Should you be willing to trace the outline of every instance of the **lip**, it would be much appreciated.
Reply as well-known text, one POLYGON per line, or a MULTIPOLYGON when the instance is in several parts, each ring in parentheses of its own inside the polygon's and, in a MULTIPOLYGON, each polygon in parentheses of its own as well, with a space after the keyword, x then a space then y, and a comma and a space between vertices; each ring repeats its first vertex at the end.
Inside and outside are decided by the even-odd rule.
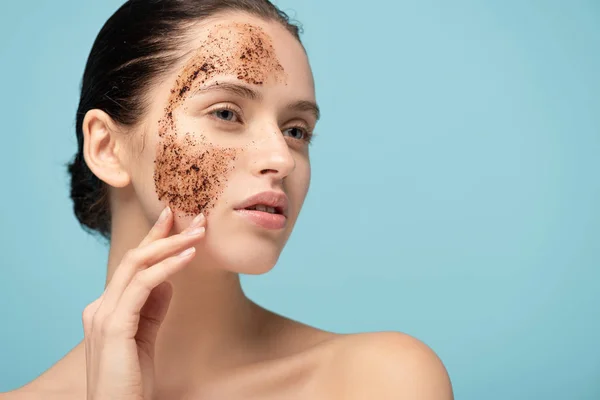
MULTIPOLYGON (((242 210, 247 208, 253 206, 260 204, 270 207, 275 208, 277 212, 287 218, 288 214, 288 199, 286 195, 282 192, 270 191, 266 191, 251 196, 234 208, 237 210, 242 210)), ((269 215, 275 215, 274 213, 269 215)))
POLYGON ((266 229, 274 230, 283 229, 287 221, 288 209, 288 200, 286 195, 282 192, 268 191, 259 193, 248 198, 236 207, 235 211, 255 224, 266 229), (277 209, 277 214, 273 214, 255 210, 247 210, 246 208, 260 204, 277 209))

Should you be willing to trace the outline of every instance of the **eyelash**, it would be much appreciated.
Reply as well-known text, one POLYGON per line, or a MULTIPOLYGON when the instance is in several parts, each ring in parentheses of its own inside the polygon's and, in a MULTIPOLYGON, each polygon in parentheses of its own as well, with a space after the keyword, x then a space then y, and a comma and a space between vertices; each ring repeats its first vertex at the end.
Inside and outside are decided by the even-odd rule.
MULTIPOLYGON (((227 104, 209 111, 209 114, 214 118, 221 122, 228 123, 238 123, 241 119, 239 115, 240 114, 239 110, 232 106, 227 104), (238 120, 239 121, 230 121, 219 118, 215 114, 222 111, 229 111, 233 113, 238 120)), ((302 124, 296 124, 298 125, 290 126, 284 130, 295 129, 301 129, 304 133, 304 137, 301 139, 297 139, 290 137, 291 139, 299 141, 303 141, 310 144, 315 135, 306 125, 302 124)))

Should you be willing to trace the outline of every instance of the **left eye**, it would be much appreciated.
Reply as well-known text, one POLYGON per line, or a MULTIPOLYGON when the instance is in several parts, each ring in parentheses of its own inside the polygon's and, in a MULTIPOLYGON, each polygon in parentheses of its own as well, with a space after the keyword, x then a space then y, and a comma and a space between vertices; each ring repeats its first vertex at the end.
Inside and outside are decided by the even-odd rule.
POLYGON ((290 128, 283 131, 284 135, 285 135, 287 131, 288 135, 295 139, 301 140, 305 138, 307 132, 303 129, 298 127, 292 127, 294 128, 290 128))
POLYGON ((237 116, 234 111, 227 109, 220 109, 222 110, 217 110, 212 113, 214 115, 218 118, 229 122, 236 122, 237 120, 237 116))

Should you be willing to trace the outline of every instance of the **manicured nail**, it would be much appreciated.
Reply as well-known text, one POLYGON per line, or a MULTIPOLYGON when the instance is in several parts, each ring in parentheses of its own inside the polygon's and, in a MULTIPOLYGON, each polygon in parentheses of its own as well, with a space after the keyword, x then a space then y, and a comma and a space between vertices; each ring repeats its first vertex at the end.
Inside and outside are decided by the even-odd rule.
POLYGON ((181 257, 185 257, 190 255, 194 253, 195 252, 195 248, 194 247, 190 247, 182 252, 177 256, 181 257))
POLYGON ((165 222, 170 213, 170 207, 168 205, 161 213, 158 222, 161 223, 165 222))
POLYGON ((200 214, 196 216, 192 222, 191 221, 190 227, 194 227, 198 226, 202 223, 204 219, 204 215, 202 214, 200 214))

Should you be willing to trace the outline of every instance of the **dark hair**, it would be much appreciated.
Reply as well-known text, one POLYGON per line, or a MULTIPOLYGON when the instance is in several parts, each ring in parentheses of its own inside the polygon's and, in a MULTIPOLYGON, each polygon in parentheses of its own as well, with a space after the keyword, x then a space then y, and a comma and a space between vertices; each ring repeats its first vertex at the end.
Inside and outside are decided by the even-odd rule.
POLYGON ((74 213, 84 229, 91 233, 97 232, 110 241, 111 217, 107 185, 95 176, 85 162, 83 155, 83 122, 86 112, 92 109, 100 109, 107 113, 115 122, 123 126, 135 126, 148 105, 144 100, 145 89, 150 82, 177 62, 179 55, 178 49, 185 37, 186 29, 194 23, 222 12, 233 11, 246 12, 267 20, 278 21, 300 41, 300 27, 289 20, 288 15, 267 0, 129 0, 112 15, 101 29, 92 47, 85 69, 81 85, 81 93, 76 119, 77 153, 67 165, 71 180, 70 196, 73 201, 74 213))

